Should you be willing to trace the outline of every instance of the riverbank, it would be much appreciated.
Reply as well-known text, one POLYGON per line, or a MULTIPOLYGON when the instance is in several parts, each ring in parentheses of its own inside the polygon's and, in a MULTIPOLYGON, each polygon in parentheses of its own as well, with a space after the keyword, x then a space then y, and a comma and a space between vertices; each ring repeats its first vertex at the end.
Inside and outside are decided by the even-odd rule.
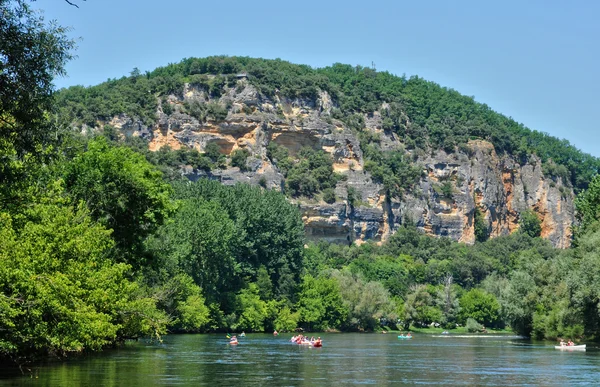
MULTIPOLYGON (((469 332, 466 327, 458 327, 454 329, 432 328, 433 327, 422 328, 411 326, 408 331, 413 333, 432 334, 442 334, 445 330, 451 334, 483 334, 481 335, 490 334, 498 334, 515 335, 514 331, 507 329, 487 329, 486 333, 480 332, 469 332)), ((386 330, 386 332, 391 333, 398 333, 407 332, 407 330, 386 330)))

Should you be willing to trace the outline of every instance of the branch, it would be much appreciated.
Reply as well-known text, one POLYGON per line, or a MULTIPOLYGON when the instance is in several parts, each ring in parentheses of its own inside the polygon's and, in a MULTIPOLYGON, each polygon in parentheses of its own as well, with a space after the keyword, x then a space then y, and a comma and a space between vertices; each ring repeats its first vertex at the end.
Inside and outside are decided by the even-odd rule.
MULTIPOLYGON (((80 7, 76 4, 68 0, 65 0, 68 4, 77 8, 78 8, 80 7)), ((87 0, 83 0, 81 1, 85 1, 87 0)))

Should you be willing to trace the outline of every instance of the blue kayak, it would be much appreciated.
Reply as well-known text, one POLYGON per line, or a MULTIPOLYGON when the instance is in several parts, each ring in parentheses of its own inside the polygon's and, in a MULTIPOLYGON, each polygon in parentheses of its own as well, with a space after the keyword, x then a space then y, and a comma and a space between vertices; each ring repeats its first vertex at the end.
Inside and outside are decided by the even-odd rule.
POLYGON ((398 335, 397 338, 400 339, 412 339, 412 336, 410 336, 398 335))

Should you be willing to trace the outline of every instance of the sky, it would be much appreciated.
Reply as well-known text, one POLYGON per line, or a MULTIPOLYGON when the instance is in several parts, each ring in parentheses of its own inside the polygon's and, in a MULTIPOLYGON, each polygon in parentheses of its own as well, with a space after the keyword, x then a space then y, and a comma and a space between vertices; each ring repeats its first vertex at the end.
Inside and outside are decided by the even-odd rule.
POLYGON ((55 81, 55 86, 93 85, 129 74, 135 66, 144 72, 190 57, 221 55, 278 58, 299 64, 322 67, 337 63, 367 66, 399 75, 416 75, 470 96, 532 129, 565 139, 585 152, 600 157, 600 124, 595 112, 600 112, 600 24, 596 21, 600 13, 600 1, 592 0, 414 0, 366 1, 344 0, 265 1, 129 0, 70 0, 80 6, 74 7, 61 0, 37 0, 33 5, 43 11, 45 18, 71 28, 69 36, 78 40, 77 57, 66 65, 68 76, 55 81))

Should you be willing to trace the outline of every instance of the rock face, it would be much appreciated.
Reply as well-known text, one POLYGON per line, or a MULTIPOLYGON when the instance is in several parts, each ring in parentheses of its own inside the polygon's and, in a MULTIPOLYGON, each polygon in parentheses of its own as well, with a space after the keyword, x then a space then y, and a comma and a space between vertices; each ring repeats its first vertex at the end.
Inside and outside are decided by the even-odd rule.
MULTIPOLYGON (((427 153, 421 150, 406 151, 424 171, 420 182, 400 199, 387 197, 382 185, 375 183, 364 169, 365 162, 357 135, 340 121, 331 118, 331 109, 335 107, 327 93, 321 92, 316 101, 296 99, 292 100, 277 96, 270 99, 263 98, 246 80, 240 79, 236 87, 230 88, 218 99, 211 99, 206 91, 187 84, 181 95, 171 95, 165 100, 173 107, 171 115, 164 114, 160 104, 157 112, 158 120, 154 126, 148 127, 126 116, 114 117, 110 124, 127 136, 141 136, 148 139, 151 151, 168 145, 173 149, 188 147, 203 151, 209 143, 216 143, 224 155, 239 149, 247 149, 251 155, 248 160, 249 171, 243 172, 234 167, 207 173, 184 167, 184 172, 192 181, 204 176, 219 180, 224 184, 246 183, 265 186, 270 189, 282 190, 285 186, 283 176, 267 156, 266 146, 271 142, 287 148, 293 157, 304 146, 325 150, 333 157, 335 171, 348 177, 336 186, 337 202, 332 204, 312 200, 294 199, 303 214, 308 238, 341 243, 360 243, 366 240, 383 241, 408 219, 430 235, 445 236, 470 244, 475 242, 474 217, 477 210, 483 215, 491 237, 510 234, 518 229, 520 212, 531 208, 541 220, 542 235, 559 248, 569 247, 574 211, 572 190, 561 182, 544 177, 540 160, 533 156, 523 165, 507 155, 498 155, 491 143, 477 140, 451 154, 440 150, 427 153), (201 121, 186 113, 185 104, 195 101, 220 105, 227 108, 227 117, 216 121, 209 117, 201 121), (353 207, 346 200, 348 187, 354 187, 360 199, 353 207)), ((371 116, 365 116, 365 126, 362 130, 377 133, 383 150, 404 150, 402 139, 381 129, 381 116, 376 112, 371 116)))

